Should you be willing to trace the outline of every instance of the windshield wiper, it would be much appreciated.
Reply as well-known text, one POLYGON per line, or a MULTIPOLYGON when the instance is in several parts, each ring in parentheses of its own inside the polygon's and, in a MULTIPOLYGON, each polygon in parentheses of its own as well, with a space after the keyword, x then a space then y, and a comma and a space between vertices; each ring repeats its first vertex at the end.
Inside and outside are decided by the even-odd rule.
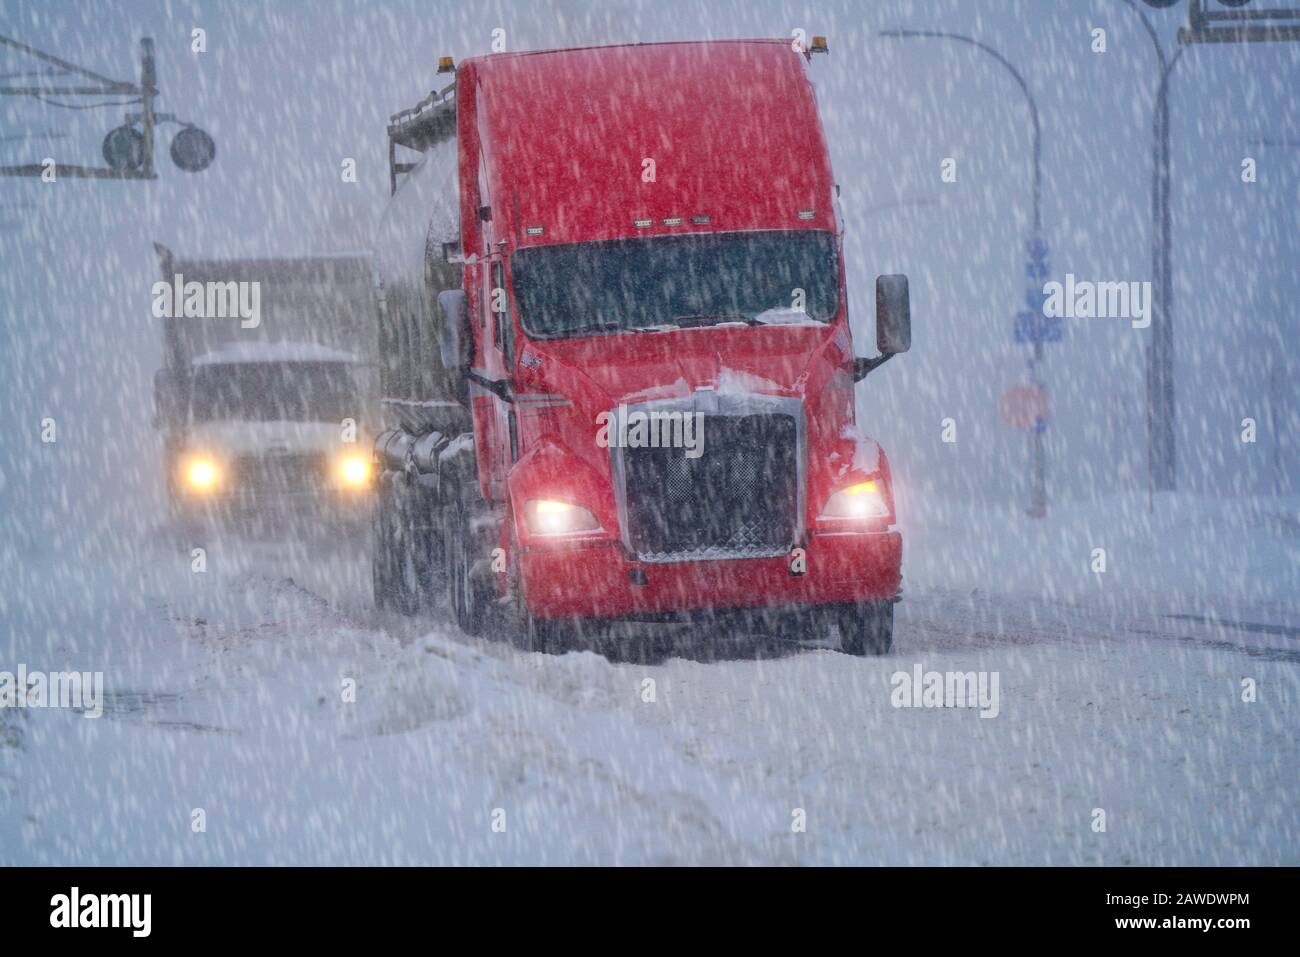
POLYGON ((570 330, 565 330, 561 335, 568 336, 580 336, 600 332, 625 332, 633 330, 616 320, 608 320, 583 326, 570 330))
POLYGON ((724 314, 712 315, 704 314, 702 315, 693 315, 677 316, 673 318, 673 323, 689 323, 699 326, 718 324, 729 322, 736 322, 751 326, 762 324, 752 317, 740 315, 728 315, 724 314))
POLYGON ((581 327, 567 334, 579 336, 595 332, 615 332, 626 333, 659 332, 673 331, 682 328, 675 323, 663 323, 644 326, 628 326, 614 320, 611 320, 581 327))

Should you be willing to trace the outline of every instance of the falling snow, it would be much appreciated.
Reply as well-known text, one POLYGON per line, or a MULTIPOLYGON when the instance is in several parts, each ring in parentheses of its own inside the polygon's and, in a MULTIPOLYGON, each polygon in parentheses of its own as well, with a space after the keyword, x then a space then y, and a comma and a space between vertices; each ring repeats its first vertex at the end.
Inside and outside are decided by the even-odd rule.
MULTIPOLYGON (((167 153, 175 125, 160 131, 155 181, 0 177, 0 670, 104 672, 103 717, 89 720, 73 708, 0 708, 0 864, 1300 864, 1300 313, 1300 43, 1194 44, 1183 53, 1170 86, 1176 490, 1152 488, 1148 467, 1147 355, 1153 332, 1124 318, 1068 318, 1035 367, 1014 334, 1034 226, 1030 121, 1025 95, 996 59, 962 42, 881 36, 891 27, 965 34, 994 46, 1026 78, 1042 127, 1041 235, 1054 281, 1153 282, 1151 187, 1156 55, 1136 9, 1122 0, 597 3, 299 2, 16 2, 0 8, 0 33, 112 78, 136 79, 140 37, 155 41, 161 109, 212 134, 217 157, 206 171, 183 173, 167 153), (369 523, 356 515, 260 513, 243 522, 170 514, 152 392, 164 345, 151 305, 161 242, 184 260, 292 259, 374 248, 389 195, 387 119, 443 85, 435 58, 488 54, 497 29, 510 51, 652 41, 828 35, 831 52, 809 63, 840 193, 849 312, 859 355, 873 354, 876 275, 910 276, 913 347, 857 384, 856 466, 887 453, 905 555, 893 650, 884 657, 852 657, 827 640, 732 620, 606 628, 562 656, 522 651, 504 622, 471 639, 435 607, 410 618, 373 606, 369 523), (969 708, 896 708, 895 675, 923 671, 999 674, 997 717, 969 708), (1002 395, 1037 378, 1046 390, 1046 517, 1029 516, 1033 436, 1005 422, 1002 395)), ((27 97, 0 96, 0 164, 102 165, 102 139, 135 105, 73 111, 27 97)), ((26 83, 43 64, 0 45, 0 84, 26 83)), ((1170 54, 1187 10, 1140 7, 1170 54)), ((719 356, 724 391, 763 389, 719 356)), ((642 397, 685 393, 675 368, 642 397)))

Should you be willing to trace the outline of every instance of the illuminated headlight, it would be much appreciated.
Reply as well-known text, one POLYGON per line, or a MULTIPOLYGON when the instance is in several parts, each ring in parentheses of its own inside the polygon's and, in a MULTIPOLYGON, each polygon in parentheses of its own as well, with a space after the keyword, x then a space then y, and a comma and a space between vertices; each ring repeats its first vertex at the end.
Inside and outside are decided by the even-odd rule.
POLYGON ((213 458, 205 456, 196 456, 187 460, 183 467, 183 475, 187 486, 197 492, 207 492, 215 488, 220 479, 220 469, 213 458))
POLYGON ((835 493, 829 498, 820 517, 834 519, 860 519, 886 517, 889 512, 884 498, 882 482, 872 480, 850 486, 835 493))
POLYGON ((344 486, 352 488, 361 488, 369 485, 371 476, 371 462, 366 456, 359 454, 349 454, 340 459, 338 465, 338 476, 344 486))
POLYGON ((525 522, 531 534, 538 535, 560 535, 599 530, 600 526, 593 513, 583 507, 559 501, 545 500, 529 500, 525 507, 525 522))

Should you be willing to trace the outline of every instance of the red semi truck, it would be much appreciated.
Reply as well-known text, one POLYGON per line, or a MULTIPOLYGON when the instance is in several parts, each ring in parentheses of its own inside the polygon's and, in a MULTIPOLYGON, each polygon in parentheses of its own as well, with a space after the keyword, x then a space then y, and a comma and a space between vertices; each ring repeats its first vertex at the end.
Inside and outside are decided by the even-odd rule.
POLYGON ((375 443, 374 587, 377 604, 408 612, 446 600, 463 630, 480 632, 492 607, 513 612, 527 648, 557 651, 585 620, 674 619, 732 610, 758 612, 806 636, 824 635, 852 654, 885 653, 890 649, 902 558, 888 460, 857 426, 854 383, 910 344, 909 288, 903 275, 877 278, 876 357, 855 358, 848 314, 838 196, 807 65, 824 40, 804 50, 784 40, 645 44, 492 55, 439 65, 455 82, 389 122, 392 198, 376 243, 384 429, 375 443))

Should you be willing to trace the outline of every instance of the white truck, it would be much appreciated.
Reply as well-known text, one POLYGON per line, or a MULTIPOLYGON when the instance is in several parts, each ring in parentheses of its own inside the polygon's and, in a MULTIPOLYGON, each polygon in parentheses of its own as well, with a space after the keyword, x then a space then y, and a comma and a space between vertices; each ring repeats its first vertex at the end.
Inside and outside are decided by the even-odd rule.
POLYGON ((230 510, 297 510, 301 507, 361 517, 369 497, 375 413, 374 275, 368 253, 296 258, 179 260, 168 248, 155 243, 163 279, 155 289, 155 313, 163 328, 163 358, 154 382, 155 424, 162 434, 166 486, 173 506, 182 512, 218 506, 230 510), (252 318, 223 309, 218 316, 204 310, 200 291, 213 288, 232 297, 251 291, 258 310, 252 318))

